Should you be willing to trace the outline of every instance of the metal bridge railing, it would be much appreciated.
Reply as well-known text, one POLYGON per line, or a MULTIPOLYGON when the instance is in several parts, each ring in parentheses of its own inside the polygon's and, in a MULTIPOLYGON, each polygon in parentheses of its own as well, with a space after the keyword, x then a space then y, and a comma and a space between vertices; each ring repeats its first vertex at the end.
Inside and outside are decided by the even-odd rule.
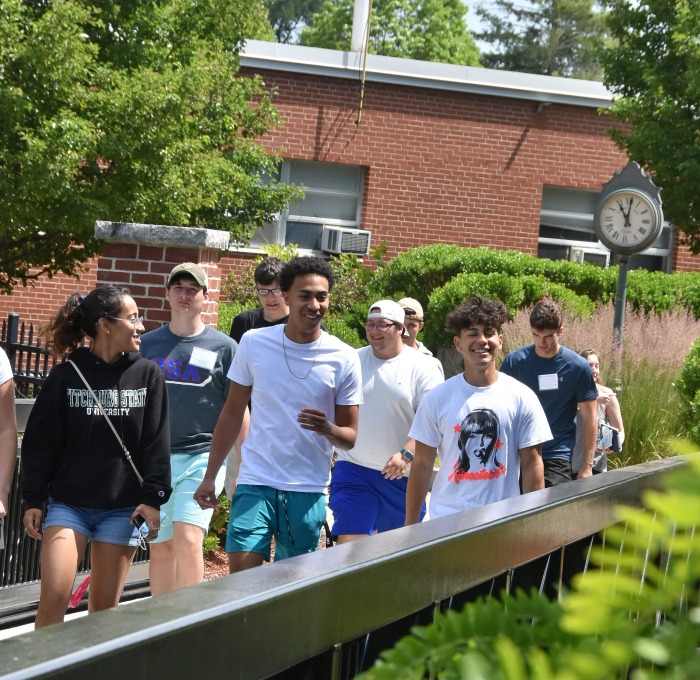
POLYGON ((663 473, 684 463, 676 458, 622 469, 355 542, 265 566, 0 642, 3 678, 81 678, 122 679, 125 673, 151 679, 221 675, 231 679, 283 678, 329 680, 351 678, 374 661, 378 652, 409 631, 412 624, 428 622, 436 609, 458 604, 500 586, 552 588, 567 580, 567 570, 581 567, 581 542, 616 522, 615 508, 620 504, 636 506, 646 488, 657 487, 663 473))

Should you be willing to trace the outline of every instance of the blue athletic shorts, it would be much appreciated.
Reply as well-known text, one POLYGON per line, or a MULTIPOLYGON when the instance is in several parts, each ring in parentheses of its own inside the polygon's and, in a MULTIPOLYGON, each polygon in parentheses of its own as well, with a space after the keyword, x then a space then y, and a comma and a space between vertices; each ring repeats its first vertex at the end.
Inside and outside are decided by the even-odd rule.
MULTIPOLYGON (((161 511, 165 513, 168 521, 161 525, 158 537, 152 543, 160 543, 172 539, 174 529, 173 522, 182 522, 198 526, 207 532, 214 509, 202 510, 193 495, 203 480, 209 457, 208 453, 194 455, 186 454, 171 454, 171 483, 173 490, 168 502, 161 507, 161 511)), ((217 498, 223 488, 226 469, 223 465, 215 479, 215 487, 217 498)))
POLYGON ((125 546, 137 546, 135 528, 129 521, 135 507, 112 509, 97 509, 80 507, 66 504, 50 499, 45 520, 43 526, 44 530, 51 527, 63 527, 71 529, 94 541, 125 546))
MULTIPOLYGON (((338 461, 334 466, 331 481, 329 506, 334 516, 333 535, 364 534, 369 535, 405 526, 407 477, 388 481, 380 471, 345 461, 338 461)), ((426 512, 424 503, 419 517, 421 522, 426 512)))
POLYGON ((280 491, 267 486, 238 484, 231 500, 231 510, 227 533, 226 552, 251 552, 263 554, 269 561, 271 537, 275 536, 275 561, 318 550, 321 529, 326 516, 325 495, 320 493, 280 491))

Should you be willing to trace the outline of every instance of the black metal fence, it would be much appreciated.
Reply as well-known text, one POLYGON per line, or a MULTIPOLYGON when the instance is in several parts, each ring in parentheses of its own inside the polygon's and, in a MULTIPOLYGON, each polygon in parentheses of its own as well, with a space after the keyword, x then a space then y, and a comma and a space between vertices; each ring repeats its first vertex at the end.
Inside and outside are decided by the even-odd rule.
POLYGON ((21 321, 19 314, 12 312, 2 322, 2 328, 0 332, 0 346, 5 350, 13 371, 15 383, 15 396, 23 398, 35 398, 52 367, 56 363, 56 359, 42 344, 37 330, 34 325, 21 321))

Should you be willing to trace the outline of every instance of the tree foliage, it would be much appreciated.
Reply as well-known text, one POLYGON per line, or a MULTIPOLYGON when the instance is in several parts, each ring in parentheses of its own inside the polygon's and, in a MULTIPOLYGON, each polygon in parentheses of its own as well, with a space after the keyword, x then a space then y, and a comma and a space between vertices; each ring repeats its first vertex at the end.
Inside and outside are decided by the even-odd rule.
POLYGON ((533 0, 526 4, 505 0, 493 0, 494 11, 482 5, 477 8, 477 13, 486 26, 485 30, 475 35, 476 39, 493 45, 493 50, 482 54, 482 65, 491 68, 547 75, 571 77, 586 79, 599 79, 602 75, 596 52, 603 38, 604 30, 603 17, 594 10, 595 0, 533 0))
MULTIPOLYGON (((464 19, 467 9, 461 0, 373 0, 370 27, 369 53, 411 59, 467 65, 479 65, 479 53, 464 19)), ((353 0, 325 0, 319 12, 313 16, 311 24, 302 32, 301 41, 304 45, 334 49, 348 50, 350 46, 353 17, 353 0)))
POLYGON ((642 0, 633 4, 623 0, 604 0, 608 11, 608 28, 615 41, 603 52, 602 59, 605 71, 605 84, 616 96, 610 113, 629 126, 612 130, 613 139, 629 156, 651 171, 657 184, 662 188, 665 217, 685 232, 684 240, 695 254, 700 253, 700 202, 697 191, 700 184, 700 39, 700 7, 697 0, 642 0))
POLYGON ((0 291, 5 292, 42 274, 73 273, 98 249, 92 232, 97 219, 180 225, 199 225, 230 230, 236 239, 245 240, 269 215, 284 207, 294 190, 260 181, 263 175, 273 175, 277 162, 255 140, 279 122, 261 79, 238 77, 238 54, 245 38, 270 35, 263 0, 164 0, 156 2, 93 0, 3 0, 0 4, 0 204, 0 291))
POLYGON ((314 13, 318 12, 321 6, 322 0, 266 0, 270 24, 274 32, 276 43, 291 43, 295 42, 301 29, 310 23, 314 13))

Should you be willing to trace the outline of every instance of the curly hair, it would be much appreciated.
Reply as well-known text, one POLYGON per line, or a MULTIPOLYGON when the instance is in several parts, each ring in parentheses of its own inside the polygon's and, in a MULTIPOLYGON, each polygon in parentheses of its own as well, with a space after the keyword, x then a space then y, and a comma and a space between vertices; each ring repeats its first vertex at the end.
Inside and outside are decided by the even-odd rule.
POLYGON ((279 258, 275 257, 267 257, 260 262, 256 267, 254 271, 254 280, 256 284, 263 285, 269 285, 278 281, 285 262, 279 258))
POLYGON ((315 256, 299 256, 292 259, 284 265, 279 277, 279 282, 281 290, 285 292, 289 291, 296 277, 309 274, 313 274, 324 277, 328 280, 329 293, 331 291, 335 282, 335 277, 333 271, 328 263, 322 258, 315 256))
POLYGON ((508 309, 501 301, 483 297, 479 295, 472 295, 465 302, 459 305, 446 317, 445 328, 448 332, 456 336, 460 335, 462 330, 481 324, 485 330, 499 332, 508 317, 508 309))

